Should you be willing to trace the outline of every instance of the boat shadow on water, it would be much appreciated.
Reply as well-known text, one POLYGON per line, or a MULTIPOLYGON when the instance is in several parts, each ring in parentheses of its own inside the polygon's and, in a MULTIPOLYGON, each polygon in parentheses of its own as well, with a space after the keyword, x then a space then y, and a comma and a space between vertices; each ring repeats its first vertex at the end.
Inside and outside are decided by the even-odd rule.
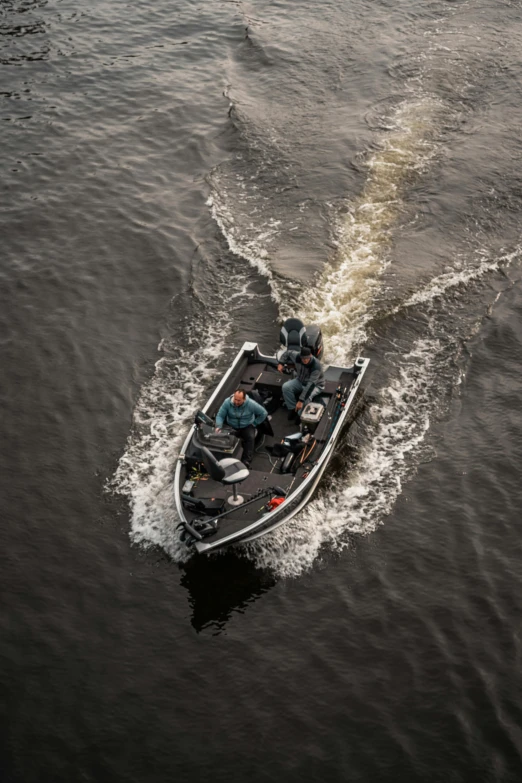
POLYGON ((191 623, 196 632, 209 631, 214 635, 222 634, 228 621, 234 613, 244 613, 249 606, 276 584, 276 576, 265 570, 261 570, 245 557, 238 556, 237 551, 228 551, 211 558, 194 558, 180 567, 183 572, 180 584, 189 592, 189 601, 192 611, 191 623))

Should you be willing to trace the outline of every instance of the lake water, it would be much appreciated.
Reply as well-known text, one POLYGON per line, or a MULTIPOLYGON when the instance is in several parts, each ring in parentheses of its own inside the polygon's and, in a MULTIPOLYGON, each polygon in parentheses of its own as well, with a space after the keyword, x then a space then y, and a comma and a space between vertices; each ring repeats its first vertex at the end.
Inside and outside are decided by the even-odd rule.
POLYGON ((521 226, 522 192, 522 8, 519 0, 390 0, 165 2, 2 0, 0 7, 0 159, 2 167, 0 299, 2 471, 1 778, 5 783, 155 781, 514 783, 522 779, 522 409, 519 400, 522 353, 521 226), (210 558, 191 558, 177 538, 172 482, 176 456, 194 411, 205 399, 245 339, 274 351, 282 318, 292 314, 323 326, 328 363, 347 363, 359 354, 372 359, 364 396, 316 497, 294 521, 251 545, 210 558))

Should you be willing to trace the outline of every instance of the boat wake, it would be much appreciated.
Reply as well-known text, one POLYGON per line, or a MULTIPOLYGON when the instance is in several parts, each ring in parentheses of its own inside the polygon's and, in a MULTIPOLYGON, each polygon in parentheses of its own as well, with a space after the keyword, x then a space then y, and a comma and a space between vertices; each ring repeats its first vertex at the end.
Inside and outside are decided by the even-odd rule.
MULTIPOLYGON (((187 560, 187 548, 180 543, 176 527, 178 521, 173 499, 173 481, 176 459, 195 412, 205 399, 209 389, 223 368, 222 363, 230 354, 230 334, 238 308, 242 308, 254 298, 259 299, 260 294, 252 289, 253 277, 240 270, 231 270, 230 265, 217 265, 198 273, 198 279, 207 280, 204 291, 191 290, 194 312, 171 329, 175 337, 163 339, 158 347, 163 356, 156 363, 153 377, 144 384, 134 410, 131 433, 117 469, 106 489, 128 497, 131 511, 131 541, 144 547, 159 546, 177 561, 187 560), (221 294, 227 287, 233 292, 226 298, 221 294)), ((177 309, 175 300, 172 310, 177 309)))
POLYGON ((332 479, 324 480, 318 497, 310 503, 302 513, 285 527, 247 546, 246 550, 259 566, 271 568, 281 576, 297 576, 316 561, 325 545, 331 550, 345 547, 349 540, 348 534, 365 534, 373 532, 389 511, 400 492, 404 481, 418 460, 433 409, 433 381, 437 373, 439 342, 435 340, 418 340, 411 350, 400 358, 401 365, 396 377, 378 394, 365 423, 365 446, 355 460, 349 460, 342 471, 332 479))
POLYGON ((462 379, 462 362, 467 342, 484 316, 485 308, 473 318, 460 317, 459 311, 470 293, 470 284, 486 282, 492 273, 502 270, 522 257, 522 248, 490 260, 483 259, 472 268, 441 274, 390 312, 390 316, 405 313, 422 304, 423 312, 414 311, 417 334, 421 323, 423 336, 410 340, 407 330, 399 330, 393 340, 384 340, 381 350, 387 376, 381 387, 372 389, 372 402, 364 416, 364 442, 350 434, 340 449, 348 449, 343 466, 333 478, 324 479, 318 495, 301 514, 285 526, 245 547, 247 554, 261 567, 269 568, 281 576, 297 576, 316 562, 325 545, 330 551, 343 549, 351 543, 353 534, 367 534, 373 532, 390 512, 406 481, 416 470, 421 461, 431 456, 433 451, 425 439, 431 422, 444 411, 452 393, 462 379), (446 295, 451 292, 451 305, 446 295))
MULTIPOLYGON (((301 301, 293 290, 277 293, 282 318, 295 313, 306 323, 319 323, 325 333, 326 361, 345 366, 373 338, 377 322, 397 320, 392 340, 379 336, 375 343, 387 346, 381 360, 388 369, 364 425, 365 441, 355 461, 350 460, 334 479, 324 483, 318 498, 288 525, 244 547, 246 553, 261 567, 268 567, 280 575, 293 576, 312 566, 325 544, 329 549, 346 546, 351 534, 373 532, 391 509, 405 480, 414 471, 425 448, 425 437, 431 423, 462 376, 458 360, 465 341, 473 331, 475 320, 459 315, 458 306, 464 302, 471 285, 509 265, 519 254, 519 250, 491 258, 477 252, 468 261, 455 260, 444 273, 435 276, 412 293, 401 295, 394 291, 395 307, 387 306, 381 289, 383 274, 390 262, 391 234, 406 211, 403 192, 429 165, 439 150, 434 130, 445 110, 440 102, 428 99, 405 101, 386 122, 387 136, 367 161, 368 178, 361 196, 353 202, 338 229, 336 254, 301 301), (406 313, 415 315, 416 323, 412 331, 404 317, 406 313)), ((236 235, 229 248, 238 255, 243 251, 236 235)), ((269 258, 269 248, 263 248, 263 265, 269 258)), ((244 255, 250 261, 252 245, 244 255)), ((479 322, 484 311, 479 309, 479 322)))
POLYGON ((346 364, 368 339, 367 328, 373 317, 375 301, 378 294, 382 275, 390 261, 388 252, 392 231, 405 208, 402 196, 405 187, 422 172, 437 153, 438 147, 431 130, 436 124, 437 114, 441 113, 443 107, 436 101, 428 98, 403 102, 388 121, 388 132, 377 149, 367 160, 368 177, 362 195, 348 206, 349 213, 338 227, 337 252, 332 262, 327 264, 311 292, 307 292, 306 299, 296 304, 303 322, 320 324, 325 336, 328 353, 327 358, 331 363, 346 364))
POLYGON ((379 144, 366 159, 367 179, 361 195, 345 207, 334 224, 336 252, 303 298, 298 286, 272 270, 270 249, 277 244, 280 221, 274 219, 244 234, 236 225, 226 189, 214 189, 208 203, 235 262, 232 281, 230 265, 215 267, 209 297, 195 319, 188 319, 174 345, 165 340, 160 347, 164 354, 152 379, 144 387, 136 407, 132 433, 110 487, 129 497, 132 512, 131 539, 142 546, 159 545, 178 562, 187 559, 187 551, 178 541, 172 486, 176 457, 195 409, 202 403, 225 360, 227 338, 231 342, 231 329, 247 299, 258 295, 251 290, 252 274, 266 278, 281 316, 297 315, 306 323, 318 322, 325 332, 326 362, 347 366, 365 345, 375 360, 373 402, 364 414, 364 445, 351 435, 340 447, 348 450, 350 459, 320 489, 317 498, 289 524, 242 548, 258 567, 267 567, 280 576, 296 576, 315 562, 324 546, 334 549, 346 546, 353 534, 373 532, 391 510, 405 480, 413 473, 426 446, 425 437, 433 418, 444 405, 462 376, 458 358, 478 316, 464 317, 461 312, 473 286, 519 258, 519 251, 490 258, 484 252, 452 265, 411 292, 383 290, 384 273, 390 263, 392 234, 408 211, 405 197, 409 188, 429 166, 440 149, 434 132, 445 109, 437 100, 413 98, 400 103, 386 123, 386 131, 379 144), (232 290, 242 293, 235 300, 224 293, 232 290))

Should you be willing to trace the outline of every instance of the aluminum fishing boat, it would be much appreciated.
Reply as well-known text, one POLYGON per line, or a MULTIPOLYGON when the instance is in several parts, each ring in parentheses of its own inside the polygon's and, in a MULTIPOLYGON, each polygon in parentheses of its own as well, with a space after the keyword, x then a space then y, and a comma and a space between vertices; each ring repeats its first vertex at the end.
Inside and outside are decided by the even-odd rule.
POLYGON ((302 408, 298 420, 290 421, 283 403, 282 387, 291 377, 292 367, 285 367, 283 373, 278 370, 281 355, 288 350, 300 351, 303 346, 308 346, 315 357, 320 358, 323 348, 321 329, 316 326, 305 326, 299 319, 291 318, 281 328, 281 350, 274 356, 263 355, 256 343, 248 342, 244 344, 203 409, 198 412, 177 461, 174 486, 175 502, 180 521, 178 528, 182 542, 197 552, 207 554, 219 549, 253 540, 290 521, 310 500, 332 456, 336 442, 348 421, 353 403, 370 360, 359 356, 351 367, 328 366, 324 371, 324 389, 302 408), (240 439, 225 427, 217 433, 214 421, 221 404, 239 388, 267 409, 267 418, 258 428, 253 458, 248 468, 241 461, 243 448, 240 439))

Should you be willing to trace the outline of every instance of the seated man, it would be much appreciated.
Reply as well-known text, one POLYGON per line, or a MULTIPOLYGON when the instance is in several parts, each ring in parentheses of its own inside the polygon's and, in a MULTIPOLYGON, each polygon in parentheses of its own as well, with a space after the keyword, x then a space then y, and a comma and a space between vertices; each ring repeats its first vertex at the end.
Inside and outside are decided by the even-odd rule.
POLYGON ((305 404, 318 394, 324 391, 325 384, 322 366, 318 359, 313 356, 310 347, 302 347, 300 351, 287 351, 281 356, 278 368, 279 372, 283 372, 283 363, 289 362, 295 365, 295 378, 283 384, 282 390, 286 408, 289 410, 288 419, 299 418, 301 410, 305 404))
POLYGON ((252 461, 255 437, 255 427, 267 418, 267 412, 264 407, 250 398, 243 389, 237 389, 231 398, 227 398, 218 411, 216 418, 216 431, 219 432, 225 423, 233 429, 235 435, 242 440, 243 447, 242 462, 249 468, 252 461))

